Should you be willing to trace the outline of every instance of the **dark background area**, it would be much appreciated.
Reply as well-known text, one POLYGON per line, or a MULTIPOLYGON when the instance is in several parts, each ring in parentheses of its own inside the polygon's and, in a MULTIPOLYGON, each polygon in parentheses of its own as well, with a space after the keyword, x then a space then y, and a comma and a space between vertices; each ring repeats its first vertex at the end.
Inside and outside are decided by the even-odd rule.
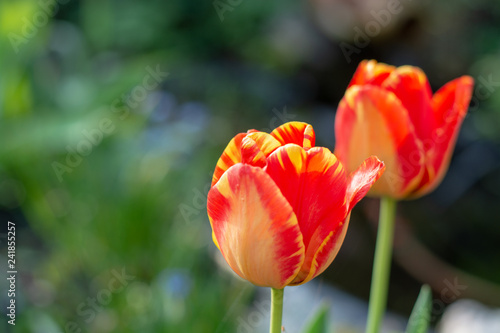
MULTIPOLYGON (((334 149, 334 112, 360 60, 373 59, 395 65, 417 65, 426 72, 434 92, 451 79, 468 74, 476 81, 470 112, 465 119, 447 177, 436 191, 421 199, 400 203, 389 302, 390 309, 407 317, 422 283, 431 284, 435 301, 450 304, 441 297, 447 281, 456 281, 468 287, 455 296, 471 298, 492 306, 500 307, 500 248, 498 244, 500 233, 500 6, 493 1, 348 1, 334 0, 253 2, 249 1, 111 1, 71 0, 51 1, 1 1, 0 7, 0 223, 5 226, 0 239, 0 268, 7 270, 6 222, 16 223, 17 300, 15 332, 149 332, 234 332, 237 316, 250 304, 255 291, 228 272, 213 244, 205 206, 207 187, 218 158, 233 135, 251 128, 268 131, 285 122, 295 120, 310 122, 316 130, 318 145, 334 149)), ((321 278, 361 298, 368 298, 378 207, 377 199, 365 199, 354 209, 348 234, 339 255, 321 278)), ((2 291, 0 302, 4 310, 10 298, 2 291)), ((0 331, 7 331, 6 317, 0 321, 0 331)), ((438 320, 442 310, 435 308, 433 319, 438 320)), ((6 290, 7 282, 0 279, 1 290, 6 290)))

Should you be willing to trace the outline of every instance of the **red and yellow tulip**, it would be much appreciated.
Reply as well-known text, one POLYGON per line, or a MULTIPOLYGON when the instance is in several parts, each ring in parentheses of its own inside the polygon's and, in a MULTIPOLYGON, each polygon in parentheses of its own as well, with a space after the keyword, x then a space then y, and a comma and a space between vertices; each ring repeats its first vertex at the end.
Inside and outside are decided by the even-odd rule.
POLYGON ((208 197, 207 209, 213 232, 213 239, 229 266, 241 277, 256 285, 281 289, 288 285, 297 285, 307 282, 324 271, 334 259, 344 239, 352 208, 366 193, 383 172, 384 166, 376 157, 367 158, 352 174, 347 175, 341 163, 327 148, 315 147, 315 134, 312 127, 306 123, 292 122, 278 127, 270 134, 253 130, 236 135, 230 142, 217 163, 208 197))
POLYGON ((362 62, 354 75, 338 108, 335 121, 336 145, 335 154, 344 164, 347 170, 354 170, 361 161, 368 156, 375 155, 386 164, 386 172, 370 191, 368 195, 387 196, 398 199, 419 197, 431 191, 440 183, 446 172, 461 124, 466 114, 471 97, 474 80, 468 76, 463 76, 446 84, 433 95, 426 77, 421 69, 410 66, 395 67, 371 60, 362 62))

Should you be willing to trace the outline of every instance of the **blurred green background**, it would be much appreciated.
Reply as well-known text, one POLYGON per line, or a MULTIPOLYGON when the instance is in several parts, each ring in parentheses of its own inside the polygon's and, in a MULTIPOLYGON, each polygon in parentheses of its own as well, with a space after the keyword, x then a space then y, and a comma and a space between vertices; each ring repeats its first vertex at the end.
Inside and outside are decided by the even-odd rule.
MULTIPOLYGON (((252 128, 268 131, 285 122, 295 120, 311 122, 317 133, 317 144, 334 150, 333 124, 336 107, 360 60, 372 58, 395 65, 417 65, 426 72, 434 91, 453 78, 466 74, 475 77, 476 87, 469 114, 465 120, 449 172, 442 185, 433 194, 415 201, 402 203, 389 302, 390 309, 407 317, 422 282, 430 283, 438 300, 446 279, 458 279, 469 287, 459 297, 473 298, 492 306, 500 306, 500 249, 498 245, 500 229, 500 7, 493 1, 399 1, 399 10, 385 17, 381 13, 389 7, 387 1, 343 1, 329 0, 256 2, 240 0, 201 1, 61 0, 1 0, 0 11, 0 223, 5 227, 0 235, 0 268, 7 271, 7 221, 16 223, 16 261, 17 267, 16 326, 7 325, 7 316, 0 320, 0 332, 236 332, 236 319, 251 303, 256 290, 227 271, 212 243, 206 208, 206 195, 215 164, 226 144, 237 133, 252 128)), ((350 230, 339 256, 321 279, 364 299, 368 296, 374 242, 377 200, 367 198, 353 211, 350 230)), ((4 310, 8 303, 7 282, 2 278, 0 302, 4 310)))

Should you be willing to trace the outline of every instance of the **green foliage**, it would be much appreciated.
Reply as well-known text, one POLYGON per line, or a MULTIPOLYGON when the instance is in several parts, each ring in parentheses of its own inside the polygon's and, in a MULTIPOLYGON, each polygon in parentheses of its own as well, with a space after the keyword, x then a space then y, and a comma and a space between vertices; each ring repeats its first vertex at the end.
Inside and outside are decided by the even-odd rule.
POLYGON ((432 303, 432 295, 431 288, 427 285, 423 285, 421 289, 418 297, 416 301, 413 309, 406 329, 406 333, 423 333, 427 332, 430 320, 431 315, 432 303))
POLYGON ((307 324, 305 330, 304 328, 303 333, 326 333, 330 332, 328 329, 329 324, 328 319, 328 315, 330 308, 330 306, 324 303, 316 312, 307 324))

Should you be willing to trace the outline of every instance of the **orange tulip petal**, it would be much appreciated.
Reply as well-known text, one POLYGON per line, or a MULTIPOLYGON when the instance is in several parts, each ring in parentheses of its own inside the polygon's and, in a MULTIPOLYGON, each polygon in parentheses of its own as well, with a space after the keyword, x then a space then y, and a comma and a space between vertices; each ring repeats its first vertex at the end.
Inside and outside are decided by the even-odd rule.
MULTIPOLYGON (((295 279, 289 285, 298 285, 306 283, 326 270, 334 260, 342 245, 349 225, 350 213, 343 222, 338 223, 338 227, 330 232, 319 246, 315 247, 316 251, 310 259, 309 270, 301 270, 295 279)), ((305 261, 308 261, 307 256, 305 261)))
POLYGON ((270 154, 276 149, 281 146, 280 142, 274 138, 274 137, 267 133, 263 132, 255 132, 247 134, 247 137, 253 139, 251 140, 255 141, 260 150, 261 150, 266 157, 270 154))
POLYGON ((472 78, 468 76, 464 76, 448 83, 439 90, 434 96, 432 102, 436 126, 433 133, 427 138, 423 140, 423 144, 427 151, 426 160, 426 171, 418 187, 418 191, 414 193, 414 196, 420 196, 433 190, 441 181, 447 170, 456 141, 460 127, 465 116, 472 96, 473 85, 474 83, 472 78))
POLYGON ((316 147, 306 150, 296 144, 288 144, 279 148, 268 157, 268 165, 266 170, 292 207, 297 217, 306 250, 304 263, 293 284, 303 283, 315 276, 317 269, 323 265, 323 261, 314 260, 315 255, 329 237, 336 237, 339 229, 347 214, 347 206, 345 198, 347 185, 345 172, 341 164, 333 154, 326 148, 316 147))
POLYGON ((382 85, 382 87, 394 93, 398 98, 407 111, 413 125, 418 138, 422 139, 428 137, 434 127, 434 118, 432 114, 432 108, 431 104, 432 96, 432 92, 429 83, 425 74, 420 68, 409 66, 403 66, 395 69, 382 85))
POLYGON ((213 175, 211 187, 215 185, 225 171, 237 163, 241 162, 241 153, 240 149, 242 140, 246 135, 246 133, 239 133, 231 140, 225 149, 218 161, 213 175))
POLYGON ((423 170, 423 152, 421 142, 417 137, 407 111, 394 94, 376 86, 354 86, 348 89, 337 110, 335 127, 336 143, 335 155, 343 162, 346 169, 352 171, 357 169, 367 156, 375 155, 385 163, 386 169, 380 180, 372 187, 372 192, 381 195, 390 195, 400 198, 413 189, 420 180, 423 170))
POLYGON ((363 60, 359 65, 355 73, 348 86, 348 88, 354 85, 373 85, 380 86, 383 82, 390 74, 396 67, 382 63, 378 63, 374 60, 363 60))
POLYGON ((314 147, 315 143, 315 134, 312 126, 306 123, 300 122, 289 122, 280 126, 271 132, 271 135, 279 141, 281 145, 292 143, 299 145, 301 147, 307 148, 314 147))
POLYGON ((452 125, 455 129, 454 122, 458 119, 462 119, 465 117, 471 99, 474 82, 473 78, 469 76, 463 76, 449 82, 442 87, 434 94, 432 102, 434 112, 436 127, 441 128, 452 125))
POLYGON ((380 177, 384 171, 385 167, 384 163, 380 161, 377 157, 372 156, 365 160, 361 166, 350 174, 347 181, 347 199, 349 203, 349 211, 363 198, 372 186, 380 177))
POLYGON ((243 138, 241 145, 241 155, 242 163, 248 164, 262 168, 266 166, 267 162, 266 157, 262 151, 259 148, 256 142, 248 136, 243 138))
POLYGON ((271 178, 262 169, 243 164, 236 164, 224 173, 220 179, 208 194, 208 214, 217 243, 224 257, 230 266, 238 275, 256 285, 281 289, 294 279, 304 260, 304 245, 296 216, 291 207, 271 178))
MULTIPOLYGON (((315 247, 315 251, 312 257, 308 256, 308 252, 306 249, 306 258, 305 263, 309 264, 306 269, 302 268, 297 277, 291 284, 293 285, 306 283, 316 276, 322 273, 332 262, 336 256, 342 244, 346 234, 349 222, 350 212, 356 203, 364 197, 372 185, 381 175, 384 169, 384 164, 375 157, 370 157, 355 171, 350 174, 347 181, 347 191, 348 215, 345 220, 339 223, 336 229, 332 230, 324 239, 322 243, 315 247), (305 279, 303 273, 308 273, 305 279)), ((310 246, 309 249, 314 248, 310 246)))

